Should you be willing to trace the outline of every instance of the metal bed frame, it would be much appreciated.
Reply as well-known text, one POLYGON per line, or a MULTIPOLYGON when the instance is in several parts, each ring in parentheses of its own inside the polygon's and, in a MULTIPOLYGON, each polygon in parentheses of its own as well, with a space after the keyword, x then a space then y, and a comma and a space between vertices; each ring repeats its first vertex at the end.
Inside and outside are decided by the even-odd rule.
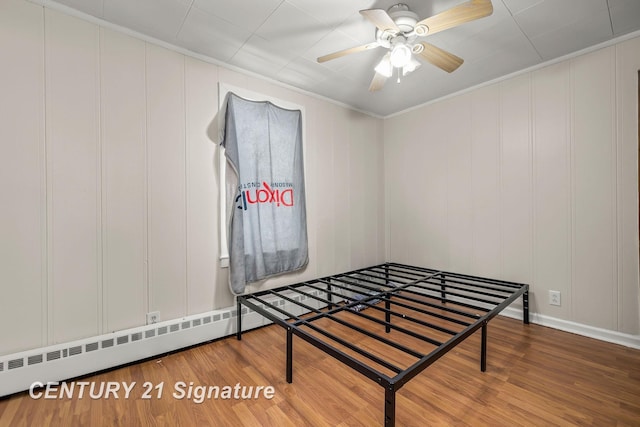
POLYGON ((528 284, 524 284, 440 271, 395 263, 386 263, 349 272, 243 295, 237 297, 237 339, 242 340, 242 304, 286 329, 286 379, 289 384, 293 381, 293 335, 299 337, 377 383, 385 389, 384 410, 384 426, 395 426, 395 394, 402 386, 476 331, 481 328, 481 344, 480 367, 482 372, 486 371, 487 325, 490 320, 519 297, 523 296, 523 323, 529 324, 528 284))

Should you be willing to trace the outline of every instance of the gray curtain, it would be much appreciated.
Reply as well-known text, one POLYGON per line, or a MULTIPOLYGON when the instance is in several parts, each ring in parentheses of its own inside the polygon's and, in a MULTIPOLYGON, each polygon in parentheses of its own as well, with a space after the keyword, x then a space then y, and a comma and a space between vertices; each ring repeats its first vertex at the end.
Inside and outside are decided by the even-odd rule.
POLYGON ((300 111, 283 109, 269 102, 249 101, 229 92, 226 104, 223 144, 227 160, 237 177, 237 186, 230 220, 229 235, 230 289, 236 294, 244 293, 246 284, 275 275, 302 269, 308 263, 308 249, 302 143, 302 116, 300 111))

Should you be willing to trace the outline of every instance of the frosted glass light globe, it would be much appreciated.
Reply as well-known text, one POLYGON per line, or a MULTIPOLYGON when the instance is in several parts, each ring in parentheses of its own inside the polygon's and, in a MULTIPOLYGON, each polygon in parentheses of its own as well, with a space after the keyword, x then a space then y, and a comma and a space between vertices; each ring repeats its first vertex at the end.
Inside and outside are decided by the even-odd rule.
POLYGON ((392 65, 396 68, 402 68, 410 62, 411 58, 411 49, 407 45, 403 44, 398 44, 393 47, 391 52, 390 59, 392 65))

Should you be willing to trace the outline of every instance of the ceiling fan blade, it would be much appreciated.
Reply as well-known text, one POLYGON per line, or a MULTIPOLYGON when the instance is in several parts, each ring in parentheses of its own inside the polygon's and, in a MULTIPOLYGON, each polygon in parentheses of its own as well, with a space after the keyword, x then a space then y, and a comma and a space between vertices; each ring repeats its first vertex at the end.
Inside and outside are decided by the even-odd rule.
POLYGON ((423 42, 421 43, 424 48, 419 54, 425 60, 449 73, 455 71, 464 61, 464 60, 451 53, 448 52, 428 43, 423 42))
POLYGON ((428 28, 428 35, 432 34, 475 20, 491 15, 493 11, 491 0, 470 0, 466 2, 447 10, 418 22, 416 26, 425 24, 428 28))
POLYGON ((366 50, 378 47, 380 45, 376 42, 368 44, 350 48, 339 51, 319 57, 317 58, 317 62, 321 63, 354 53, 360 52, 366 50))
POLYGON ((384 85, 387 79, 387 77, 377 72, 376 72, 373 78, 369 87, 369 91, 373 92, 376 91, 380 90, 384 85))
POLYGON ((361 10, 360 13, 362 15, 371 22, 379 29, 382 31, 389 31, 397 33, 401 32, 393 20, 385 10, 381 9, 369 9, 367 10, 361 10))

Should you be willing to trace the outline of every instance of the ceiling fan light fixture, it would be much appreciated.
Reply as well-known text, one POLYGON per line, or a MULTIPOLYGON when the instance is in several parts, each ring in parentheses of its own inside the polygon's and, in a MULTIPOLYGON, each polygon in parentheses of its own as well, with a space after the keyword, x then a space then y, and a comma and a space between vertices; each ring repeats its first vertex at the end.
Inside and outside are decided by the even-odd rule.
POLYGON ((389 53, 382 58, 382 59, 375 68, 375 71, 383 76, 388 78, 392 76, 393 72, 393 67, 391 63, 389 57, 389 53))
POLYGON ((421 66, 421 63, 416 60, 412 57, 408 64, 404 66, 402 70, 403 76, 405 76, 410 73, 414 71, 421 66))
POLYGON ((411 49, 407 45, 403 43, 399 43, 394 46, 391 51, 390 56, 390 61, 392 66, 396 68, 402 68, 408 64, 412 60, 411 49))

